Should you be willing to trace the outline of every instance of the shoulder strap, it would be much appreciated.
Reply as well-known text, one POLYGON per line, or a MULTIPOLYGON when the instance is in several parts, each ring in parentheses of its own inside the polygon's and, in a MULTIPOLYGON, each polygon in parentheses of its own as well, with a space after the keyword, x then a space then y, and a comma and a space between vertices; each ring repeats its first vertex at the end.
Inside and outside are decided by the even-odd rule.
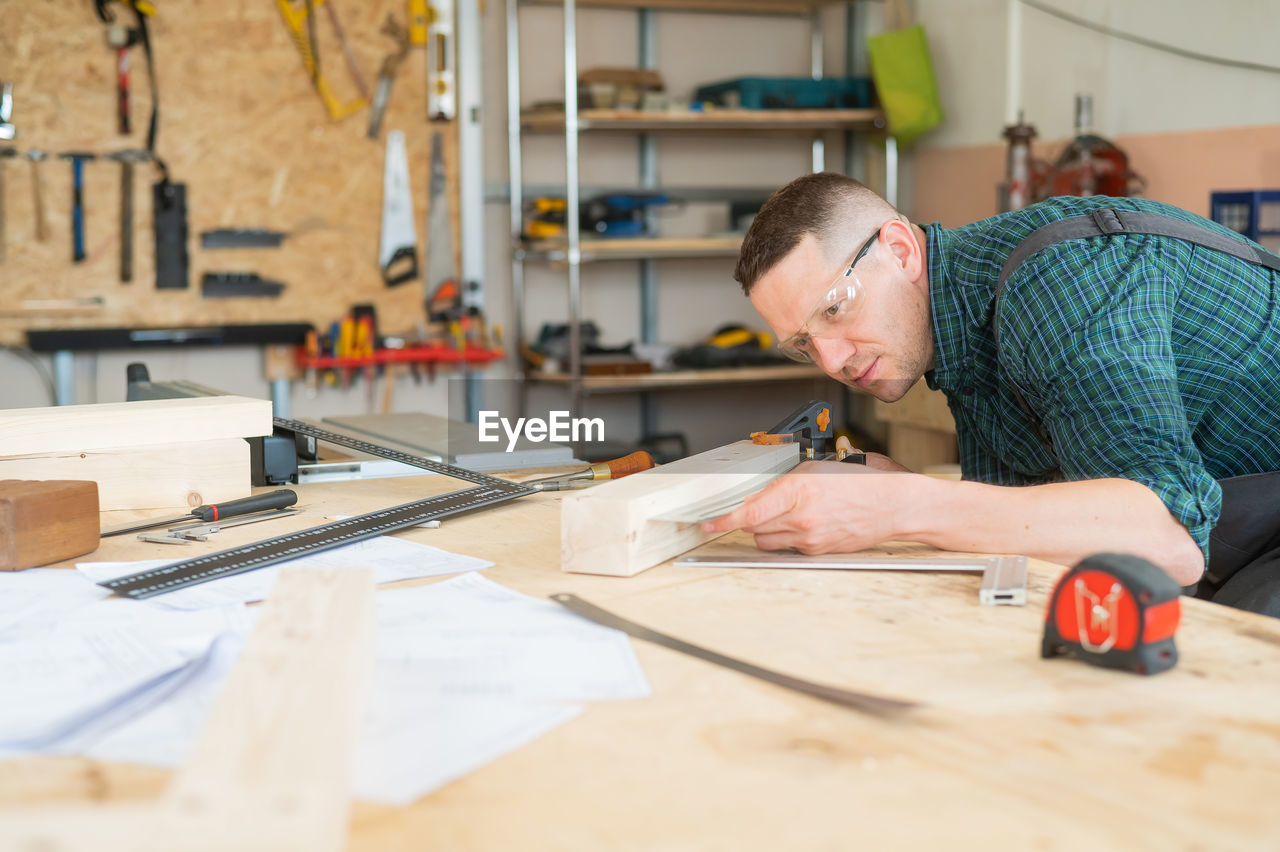
MULTIPOLYGON (((1200 225, 1162 214, 1100 208, 1087 214, 1070 217, 1048 224, 1034 231, 1017 246, 1004 263, 998 277, 992 302, 991 325, 998 364, 999 358, 999 304, 1005 282, 1021 264, 1031 256, 1055 244, 1072 240, 1121 234, 1150 235, 1174 238, 1227 254, 1280 273, 1280 257, 1242 240, 1227 236, 1200 225)), ((1030 419, 1042 444, 1052 457, 1057 460, 1051 437, 1044 427, 1041 419, 1028 405, 1016 383, 1010 381, 1009 385, 1020 408, 1030 419)))

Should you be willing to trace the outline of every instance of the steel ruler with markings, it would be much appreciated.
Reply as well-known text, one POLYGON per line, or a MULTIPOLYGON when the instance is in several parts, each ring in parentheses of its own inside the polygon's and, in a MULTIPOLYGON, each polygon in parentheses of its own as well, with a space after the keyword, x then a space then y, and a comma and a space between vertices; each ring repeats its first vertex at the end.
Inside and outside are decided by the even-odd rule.
POLYGON ((143 599, 225 577, 243 573, 298 557, 327 550, 435 520, 500 504, 537 492, 526 486, 323 429, 298 421, 274 418, 275 427, 318 440, 392 460, 472 483, 472 487, 388 508, 117 578, 100 584, 125 597, 143 599))
POLYGON ((988 605, 1026 605, 1027 556, 1017 555, 979 558, 913 557, 806 556, 797 554, 764 553, 751 556, 729 556, 695 555, 675 559, 675 565, 695 565, 707 567, 773 568, 901 571, 906 570, 981 573, 983 577, 979 595, 980 603, 988 605))

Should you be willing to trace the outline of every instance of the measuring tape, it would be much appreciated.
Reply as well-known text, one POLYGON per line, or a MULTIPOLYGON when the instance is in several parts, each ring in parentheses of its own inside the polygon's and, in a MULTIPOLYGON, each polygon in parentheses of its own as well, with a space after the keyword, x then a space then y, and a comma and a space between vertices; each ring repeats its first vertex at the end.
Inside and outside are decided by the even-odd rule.
POLYGON ((254 570, 294 558, 331 549, 439 519, 510 501, 537 491, 526 486, 322 429, 294 420, 274 418, 276 428, 385 458, 472 483, 477 486, 393 507, 117 578, 100 584, 125 597, 144 599, 202 583, 254 570))

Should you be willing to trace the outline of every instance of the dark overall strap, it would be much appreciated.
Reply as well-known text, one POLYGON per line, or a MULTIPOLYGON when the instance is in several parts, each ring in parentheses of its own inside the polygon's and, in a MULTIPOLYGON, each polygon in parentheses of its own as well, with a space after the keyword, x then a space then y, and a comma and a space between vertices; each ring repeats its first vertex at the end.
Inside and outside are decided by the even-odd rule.
MULTIPOLYGON (((1005 282, 1025 260, 1036 253, 1055 244, 1072 240, 1121 234, 1148 235, 1176 238, 1280 272, 1280 257, 1239 239, 1224 235, 1203 226, 1162 214, 1101 208, 1087 214, 1066 218, 1039 228, 1023 240, 1008 257, 999 274, 992 303, 991 325, 996 349, 996 358, 999 363, 999 305, 1005 282)), ((1056 462, 1057 458, 1052 441, 1040 417, 1030 408, 1017 384, 1009 380, 1009 385, 1020 408, 1032 423, 1042 444, 1056 462)))

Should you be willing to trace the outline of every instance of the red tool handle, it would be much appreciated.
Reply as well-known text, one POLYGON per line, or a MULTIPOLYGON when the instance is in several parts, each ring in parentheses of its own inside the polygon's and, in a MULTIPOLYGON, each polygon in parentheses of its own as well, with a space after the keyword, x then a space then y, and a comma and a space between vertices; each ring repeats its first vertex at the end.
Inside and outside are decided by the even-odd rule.
POLYGON ((205 521, 217 521, 231 516, 266 510, 283 508, 293 505, 297 502, 296 492, 288 489, 280 489, 269 493, 251 496, 218 504, 202 505, 192 510, 191 514, 205 521))

